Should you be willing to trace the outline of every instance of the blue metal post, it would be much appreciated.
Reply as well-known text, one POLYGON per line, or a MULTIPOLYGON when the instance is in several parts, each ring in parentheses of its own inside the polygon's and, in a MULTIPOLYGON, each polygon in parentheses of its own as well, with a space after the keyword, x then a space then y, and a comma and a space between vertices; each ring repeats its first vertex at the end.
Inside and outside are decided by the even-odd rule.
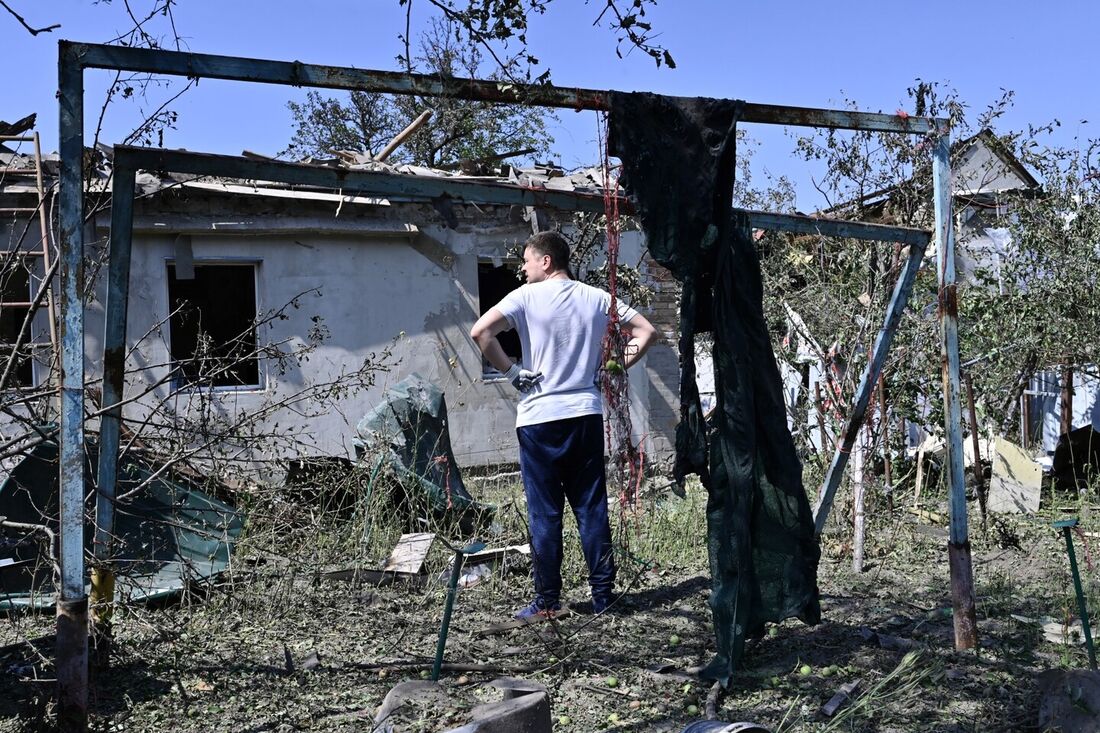
POLYGON ((72 45, 62 41, 59 46, 59 128, 60 174, 59 217, 61 276, 60 321, 60 555, 59 559, 61 583, 57 608, 56 664, 60 731, 84 731, 87 721, 88 648, 84 561, 84 454, 83 406, 84 364, 83 304, 80 292, 83 269, 83 68, 72 45))
POLYGON ((109 645, 109 622, 113 600, 114 576, 111 564, 121 413, 124 384, 128 290, 131 252, 135 172, 132 168, 118 168, 114 173, 111 206, 110 253, 104 339, 102 404, 104 410, 101 414, 96 505, 96 523, 93 547, 95 560, 92 588, 92 608, 97 644, 109 645))
POLYGON ((908 257, 898 278, 887 311, 884 324, 875 341, 870 359, 862 375, 851 412, 846 423, 842 438, 837 446, 824 481, 815 514, 815 533, 819 538, 822 532, 850 455, 864 421, 867 409, 883 368, 894 334, 906 307, 910 293, 925 252, 927 237, 924 242, 911 244, 908 257))
POLYGON ((939 286, 939 312, 942 343, 942 370, 949 495, 950 521, 949 554, 956 649, 971 649, 977 646, 976 619, 971 552, 969 545, 962 444, 962 426, 960 392, 960 367, 957 319, 958 315, 950 166, 950 132, 944 128, 937 138, 933 156, 933 173, 935 224, 939 286))

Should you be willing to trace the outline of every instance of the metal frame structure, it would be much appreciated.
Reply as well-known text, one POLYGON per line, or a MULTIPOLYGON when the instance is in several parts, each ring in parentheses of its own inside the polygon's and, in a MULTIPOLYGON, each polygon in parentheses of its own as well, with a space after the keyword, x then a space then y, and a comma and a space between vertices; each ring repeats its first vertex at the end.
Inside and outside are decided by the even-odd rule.
MULTIPOLYGON (((88 68, 336 89, 434 96, 585 110, 609 111, 611 93, 597 90, 514 84, 306 64, 60 41, 59 45, 61 318, 60 537, 61 584, 57 619, 57 674, 61 729, 82 730, 86 727, 88 599, 85 594, 83 545, 84 487, 84 321, 80 288, 83 278, 84 229, 83 224, 83 73, 88 68)), ((109 560, 122 398, 127 302, 135 174, 140 168, 324 186, 371 195, 405 195, 424 200, 444 195, 467 202, 549 206, 573 210, 604 211, 603 197, 452 179, 429 179, 219 155, 122 147, 115 152, 107 308, 103 359, 104 379, 97 494, 95 554, 97 562, 109 560)), ((949 122, 944 119, 745 103, 743 122, 929 135, 936 136, 933 172, 945 408, 951 503, 950 553, 957 648, 977 645, 963 475, 953 231, 949 182, 949 122)), ((820 533, 912 286, 932 234, 924 230, 761 212, 747 212, 752 227, 905 243, 911 248, 856 395, 854 408, 830 466, 815 522, 820 533)))

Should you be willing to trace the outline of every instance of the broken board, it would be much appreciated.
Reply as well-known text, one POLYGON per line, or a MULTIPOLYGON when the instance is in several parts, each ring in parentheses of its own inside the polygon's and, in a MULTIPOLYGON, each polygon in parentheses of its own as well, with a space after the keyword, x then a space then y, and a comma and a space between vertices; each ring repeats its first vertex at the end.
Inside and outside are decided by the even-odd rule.
POLYGON ((505 633, 512 630, 546 622, 555 622, 565 618, 571 615, 571 611, 568 607, 563 605, 561 609, 552 617, 545 617, 539 616, 529 619, 514 619, 497 624, 491 626, 476 632, 476 636, 483 637, 505 633))
POLYGON ((436 537, 435 533, 410 533, 402 535, 382 568, 383 572, 419 574, 426 558, 436 537))

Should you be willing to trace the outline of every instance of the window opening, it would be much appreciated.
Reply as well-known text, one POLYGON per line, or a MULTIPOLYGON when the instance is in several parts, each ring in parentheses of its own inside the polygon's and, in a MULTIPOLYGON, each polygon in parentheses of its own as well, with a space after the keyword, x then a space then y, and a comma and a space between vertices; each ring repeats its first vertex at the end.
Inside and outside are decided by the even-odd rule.
POLYGON ((257 314, 255 264, 195 264, 193 279, 177 279, 175 264, 169 263, 167 267, 170 314, 170 351, 175 386, 220 387, 259 387, 259 368, 255 322, 257 314))
MULTIPOLYGON (((30 263, 22 256, 16 256, 11 258, 0 273, 0 372, 7 362, 16 343, 20 340, 21 330, 31 307, 31 274, 28 266, 30 263)), ((8 383, 10 387, 33 387, 33 378, 31 333, 22 333, 22 345, 8 383)), ((27 327, 29 332, 30 326, 28 322, 27 327)))
MULTIPOLYGON (((487 311, 499 303, 504 296, 524 284, 517 271, 518 263, 507 261, 497 266, 491 261, 478 262, 478 285, 480 314, 484 315, 487 311)), ((518 363, 523 356, 519 336, 514 328, 500 333, 497 337, 506 355, 518 363)), ((500 372, 487 361, 483 359, 483 376, 499 376, 500 372)))

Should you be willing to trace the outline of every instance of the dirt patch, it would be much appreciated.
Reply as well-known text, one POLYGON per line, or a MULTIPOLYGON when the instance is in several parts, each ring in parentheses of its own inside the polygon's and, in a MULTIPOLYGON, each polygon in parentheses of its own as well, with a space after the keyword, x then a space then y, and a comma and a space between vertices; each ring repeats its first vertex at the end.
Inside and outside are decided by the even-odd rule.
MULTIPOLYGON (((853 574, 839 524, 830 529, 820 570, 823 623, 813 628, 788 620, 751 643, 741 670, 715 703, 720 720, 753 720, 777 731, 1024 731, 1034 729, 1039 711, 1034 678, 1042 669, 1086 666, 1084 650, 1047 644, 1033 618, 1071 618, 1075 607, 1061 538, 1043 518, 1004 519, 1014 543, 1000 531, 973 532, 981 652, 954 652, 945 540, 899 514, 877 517, 868 540, 869 570, 853 574), (841 686, 859 680, 856 703, 841 707, 839 720, 822 719, 817 711, 841 686)), ((431 668, 444 604, 440 557, 425 587, 395 586, 377 588, 346 582, 324 582, 295 566, 243 556, 233 576, 206 595, 165 607, 122 610, 116 622, 117 652, 109 669, 94 674, 91 707, 95 730, 254 731, 367 730, 385 694, 399 681, 422 679, 431 668)), ((438 731, 466 723, 472 706, 501 698, 488 683, 502 675, 530 678, 548 687, 557 730, 678 731, 704 715, 710 686, 690 675, 713 654, 705 557, 699 534, 704 497, 689 494, 688 500, 669 499, 648 508, 646 517, 618 533, 630 538, 631 555, 622 557, 619 587, 626 592, 612 613, 571 617, 491 635, 481 634, 529 601, 530 582, 521 569, 495 573, 487 583, 460 591, 451 626, 442 681, 450 703, 413 705, 390 720, 398 731, 438 731)), ((15 616, 0 620, 0 731, 38 731, 52 715, 52 616, 15 616)), ((579 553, 566 561, 567 601, 577 604, 587 599, 579 553)), ((1097 608, 1097 572, 1083 566, 1093 608, 1097 608)), ((1085 532, 1098 525, 1084 512, 1085 532)))

